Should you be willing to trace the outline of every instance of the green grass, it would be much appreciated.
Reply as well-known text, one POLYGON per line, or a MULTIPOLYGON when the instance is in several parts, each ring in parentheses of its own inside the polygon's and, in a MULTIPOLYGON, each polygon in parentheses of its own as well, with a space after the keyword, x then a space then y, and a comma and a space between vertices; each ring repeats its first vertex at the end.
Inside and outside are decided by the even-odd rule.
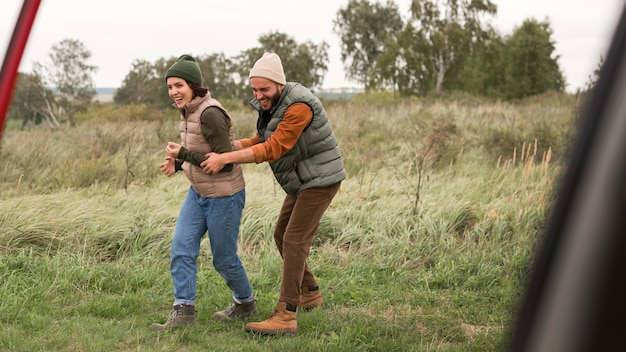
MULTIPOLYGON (((262 337, 245 333, 242 321, 224 323, 212 320, 212 313, 230 304, 231 294, 212 266, 208 241, 203 242, 199 262, 197 324, 179 331, 156 332, 150 324, 164 321, 171 307, 173 290, 169 273, 169 245, 181 203, 189 186, 182 173, 168 179, 157 170, 166 140, 177 140, 175 115, 165 120, 137 120, 124 124, 96 119, 97 109, 75 128, 4 131, 0 156, 0 351, 386 351, 501 351, 507 343, 532 262, 563 166, 575 115, 570 96, 547 96, 516 105, 491 102, 432 100, 363 103, 357 100, 327 104, 350 174, 322 220, 308 261, 316 274, 326 303, 323 308, 298 315, 298 337, 262 337)), ((273 310, 279 291, 281 262, 272 240, 273 225, 284 195, 266 165, 244 165, 247 199, 240 236, 240 253, 254 289, 260 313, 254 320, 264 320, 273 310)), ((247 134, 255 120, 249 111, 235 111, 236 121, 247 134)), ((117 117, 113 108, 106 106, 106 113, 117 117)))

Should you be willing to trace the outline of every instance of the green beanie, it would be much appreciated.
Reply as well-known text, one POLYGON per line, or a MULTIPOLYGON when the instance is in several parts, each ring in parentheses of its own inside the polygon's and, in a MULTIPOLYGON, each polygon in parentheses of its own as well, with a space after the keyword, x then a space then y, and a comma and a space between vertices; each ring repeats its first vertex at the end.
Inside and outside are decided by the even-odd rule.
POLYGON ((167 71, 165 77, 166 82, 169 77, 176 77, 184 79, 187 81, 200 85, 202 84, 202 76, 199 65, 195 59, 191 56, 186 54, 179 57, 175 62, 167 71))

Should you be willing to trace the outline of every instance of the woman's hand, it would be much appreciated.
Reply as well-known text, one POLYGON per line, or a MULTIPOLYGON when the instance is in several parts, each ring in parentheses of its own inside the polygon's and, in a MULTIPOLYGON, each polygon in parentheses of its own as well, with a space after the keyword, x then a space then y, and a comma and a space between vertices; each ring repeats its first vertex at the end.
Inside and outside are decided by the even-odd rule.
POLYGON ((165 162, 161 163, 159 166, 162 172, 168 176, 172 175, 176 172, 175 167, 175 159, 169 156, 165 158, 165 162))
POLYGON ((181 148, 181 145, 177 143, 172 142, 168 142, 167 146, 166 147, 166 152, 170 158, 177 158, 181 148))

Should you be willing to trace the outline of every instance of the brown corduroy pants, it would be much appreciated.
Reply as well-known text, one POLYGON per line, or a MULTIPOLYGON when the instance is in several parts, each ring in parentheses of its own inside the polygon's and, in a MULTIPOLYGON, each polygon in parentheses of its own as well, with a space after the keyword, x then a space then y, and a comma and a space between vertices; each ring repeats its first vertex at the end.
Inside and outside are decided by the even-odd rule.
POLYGON ((286 195, 277 220, 274 235, 274 239, 283 261, 281 285, 279 301, 285 302, 295 306, 299 305, 302 287, 317 286, 317 282, 308 265, 307 260, 312 242, 318 228, 321 218, 339 189, 341 182, 327 187, 314 188, 303 190, 296 196, 286 195))

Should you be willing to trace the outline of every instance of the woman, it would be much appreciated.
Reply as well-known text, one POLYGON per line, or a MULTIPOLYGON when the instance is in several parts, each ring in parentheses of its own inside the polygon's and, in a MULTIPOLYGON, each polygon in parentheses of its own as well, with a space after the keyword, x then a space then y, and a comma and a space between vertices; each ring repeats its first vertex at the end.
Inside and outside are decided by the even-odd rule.
POLYGON ((234 304, 212 316, 217 319, 247 318, 257 312, 254 296, 245 270, 237 254, 238 233, 245 200, 245 183, 240 165, 228 165, 220 173, 210 174, 203 171, 200 165, 208 152, 222 153, 234 150, 233 130, 230 116, 217 100, 212 98, 207 88, 202 86, 202 75, 198 64, 194 58, 183 54, 167 71, 165 77, 169 94, 181 115, 180 130, 182 144, 168 142, 166 149, 168 156, 160 166, 161 171, 169 176, 180 170, 184 171, 191 183, 188 193, 179 214, 170 251, 170 271, 174 287, 173 309, 164 324, 153 324, 157 330, 178 328, 194 322, 195 316, 197 261, 202 237, 208 232, 214 268, 222 276, 233 293, 234 304))

